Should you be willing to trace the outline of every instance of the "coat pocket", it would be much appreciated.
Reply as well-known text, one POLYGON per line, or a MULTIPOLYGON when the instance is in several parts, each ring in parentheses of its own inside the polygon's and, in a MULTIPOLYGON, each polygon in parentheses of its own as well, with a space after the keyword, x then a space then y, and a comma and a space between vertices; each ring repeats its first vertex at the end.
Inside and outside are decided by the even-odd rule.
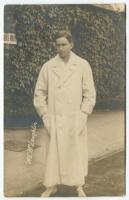
POLYGON ((78 119, 77 126, 78 124, 77 129, 78 135, 81 135, 84 131, 85 127, 86 129, 87 123, 87 115, 81 111, 80 111, 78 115, 78 119))

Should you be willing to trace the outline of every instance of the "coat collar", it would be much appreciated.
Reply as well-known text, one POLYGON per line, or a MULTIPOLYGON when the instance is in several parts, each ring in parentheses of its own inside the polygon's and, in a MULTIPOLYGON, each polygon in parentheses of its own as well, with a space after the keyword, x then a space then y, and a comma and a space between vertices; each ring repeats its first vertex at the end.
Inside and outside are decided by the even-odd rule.
POLYGON ((58 54, 55 58, 55 61, 53 67, 53 72, 54 72, 57 77, 58 75, 59 80, 58 87, 62 86, 71 76, 75 71, 77 67, 76 68, 77 64, 77 58, 76 54, 75 54, 71 51, 70 59, 69 60, 67 64, 66 68, 64 72, 63 73, 61 67, 62 61, 61 59, 58 54))

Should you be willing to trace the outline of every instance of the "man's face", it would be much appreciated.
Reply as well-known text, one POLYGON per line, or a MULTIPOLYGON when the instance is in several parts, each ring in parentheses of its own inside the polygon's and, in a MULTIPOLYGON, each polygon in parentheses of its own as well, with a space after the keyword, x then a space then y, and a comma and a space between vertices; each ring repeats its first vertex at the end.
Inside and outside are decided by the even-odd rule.
POLYGON ((71 43, 66 39, 68 38, 63 37, 59 37, 61 38, 56 39, 56 44, 57 50, 61 58, 64 58, 68 56, 73 46, 73 43, 71 43))

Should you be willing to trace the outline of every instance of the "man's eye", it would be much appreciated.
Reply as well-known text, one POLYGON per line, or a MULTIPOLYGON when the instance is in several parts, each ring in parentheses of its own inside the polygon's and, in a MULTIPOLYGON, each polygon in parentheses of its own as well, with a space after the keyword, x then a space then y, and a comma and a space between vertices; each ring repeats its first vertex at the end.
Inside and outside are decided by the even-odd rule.
POLYGON ((65 45, 67 44, 63 44, 61 45, 57 45, 57 47, 67 46, 65 45))

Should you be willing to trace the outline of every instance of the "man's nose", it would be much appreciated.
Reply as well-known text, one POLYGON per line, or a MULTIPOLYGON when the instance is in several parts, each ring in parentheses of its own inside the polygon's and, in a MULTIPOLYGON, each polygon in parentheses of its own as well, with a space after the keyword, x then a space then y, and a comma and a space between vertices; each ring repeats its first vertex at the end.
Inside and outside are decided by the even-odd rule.
POLYGON ((62 46, 61 47, 60 45, 59 50, 62 50, 62 46))

